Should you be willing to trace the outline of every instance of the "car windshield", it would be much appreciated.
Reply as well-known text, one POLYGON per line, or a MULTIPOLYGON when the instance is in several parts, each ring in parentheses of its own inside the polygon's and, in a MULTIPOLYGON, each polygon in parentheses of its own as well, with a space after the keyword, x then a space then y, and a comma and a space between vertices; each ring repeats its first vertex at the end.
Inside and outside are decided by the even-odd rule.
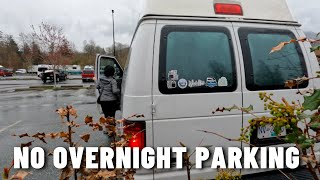
POLYGON ((48 69, 49 68, 38 68, 38 71, 41 72, 42 72, 48 69))

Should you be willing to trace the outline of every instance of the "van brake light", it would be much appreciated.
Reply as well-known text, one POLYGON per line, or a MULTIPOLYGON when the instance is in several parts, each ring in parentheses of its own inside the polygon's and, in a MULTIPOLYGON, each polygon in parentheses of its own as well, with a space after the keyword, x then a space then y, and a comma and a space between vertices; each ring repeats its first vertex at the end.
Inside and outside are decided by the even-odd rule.
POLYGON ((215 11, 216 14, 233 15, 243 15, 243 13, 241 5, 237 4, 229 4, 221 3, 217 3, 214 5, 215 11))
POLYGON ((129 141, 128 146, 132 148, 135 147, 139 147, 140 150, 144 148, 145 146, 145 122, 130 122, 126 121, 125 124, 125 126, 124 133, 128 135, 132 135, 132 137, 129 141))

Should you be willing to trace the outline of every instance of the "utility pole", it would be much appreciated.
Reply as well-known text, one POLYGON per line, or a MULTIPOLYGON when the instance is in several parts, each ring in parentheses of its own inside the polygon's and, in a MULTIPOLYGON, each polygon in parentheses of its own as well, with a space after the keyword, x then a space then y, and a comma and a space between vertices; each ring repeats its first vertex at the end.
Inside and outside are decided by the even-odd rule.
POLYGON ((115 58, 116 56, 115 43, 115 33, 114 20, 114 10, 112 10, 112 15, 113 29, 113 54, 115 58))

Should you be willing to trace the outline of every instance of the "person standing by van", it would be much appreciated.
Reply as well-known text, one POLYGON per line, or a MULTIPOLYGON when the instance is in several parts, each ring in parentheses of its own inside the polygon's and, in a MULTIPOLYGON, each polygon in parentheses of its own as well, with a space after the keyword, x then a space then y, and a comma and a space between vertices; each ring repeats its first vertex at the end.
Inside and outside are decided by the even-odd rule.
POLYGON ((120 91, 117 86, 117 82, 113 77, 115 73, 115 71, 114 67, 107 65, 104 69, 104 74, 105 75, 100 78, 96 87, 99 91, 100 96, 99 94, 98 103, 100 104, 105 117, 115 117, 115 113, 117 108, 117 98, 120 92, 120 91))

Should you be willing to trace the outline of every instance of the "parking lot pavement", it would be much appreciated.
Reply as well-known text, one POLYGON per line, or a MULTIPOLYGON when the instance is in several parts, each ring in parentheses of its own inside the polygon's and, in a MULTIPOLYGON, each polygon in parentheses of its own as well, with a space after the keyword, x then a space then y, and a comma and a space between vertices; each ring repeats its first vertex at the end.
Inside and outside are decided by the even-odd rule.
MULTIPOLYGON (((26 80, 20 79, 13 80, 12 78, 11 80, 5 79, 7 80, 2 79, 1 81, 0 79, 0 92, 4 92, 9 91, 9 92, 15 89, 26 88, 27 88, 31 86, 53 85, 54 84, 53 82, 49 82, 45 84, 39 79, 29 80, 31 79, 26 80)), ((65 81, 58 82, 57 85, 80 85, 89 86, 94 84, 94 82, 87 82, 83 83, 81 79, 76 79, 76 78, 74 79, 69 79, 65 81)))
MULTIPOLYGON (((29 142, 32 139, 20 139, 11 135, 16 134, 21 134, 25 133, 34 134, 38 132, 43 132, 48 133, 66 131, 66 126, 61 123, 60 117, 56 114, 55 110, 69 104, 73 105, 78 111, 79 118, 75 119, 78 123, 83 122, 85 116, 92 115, 96 121, 100 116, 96 104, 96 99, 94 93, 94 89, 79 89, 81 90, 63 91, 54 91, 50 90, 37 92, 22 92, 0 93, 0 170, 9 165, 13 159, 13 147, 19 147, 21 143, 29 142)), ((29 169, 33 174, 30 179, 36 180, 51 179, 58 179, 58 170, 54 168, 51 157, 46 158, 46 164, 45 168, 38 170, 29 169)), ((107 136, 100 132, 93 132, 88 144, 83 142, 82 145, 87 146, 94 146, 107 145, 109 142, 107 136)), ((55 140, 47 140, 47 144, 42 143, 41 141, 35 141, 32 147, 40 146, 44 148, 47 152, 61 146, 66 147, 66 145, 60 138, 55 140)), ((87 127, 82 127, 76 129, 75 142, 79 141, 79 136, 92 131, 87 127)))
MULTIPOLYGON (((37 75, 33 74, 29 74, 21 75, 22 74, 18 75, 8 76, 4 77, 0 76, 0 80, 40 80, 39 76, 38 78, 37 75)), ((75 79, 79 79, 77 80, 81 79, 81 75, 68 75, 68 79, 72 80, 75 79)))

